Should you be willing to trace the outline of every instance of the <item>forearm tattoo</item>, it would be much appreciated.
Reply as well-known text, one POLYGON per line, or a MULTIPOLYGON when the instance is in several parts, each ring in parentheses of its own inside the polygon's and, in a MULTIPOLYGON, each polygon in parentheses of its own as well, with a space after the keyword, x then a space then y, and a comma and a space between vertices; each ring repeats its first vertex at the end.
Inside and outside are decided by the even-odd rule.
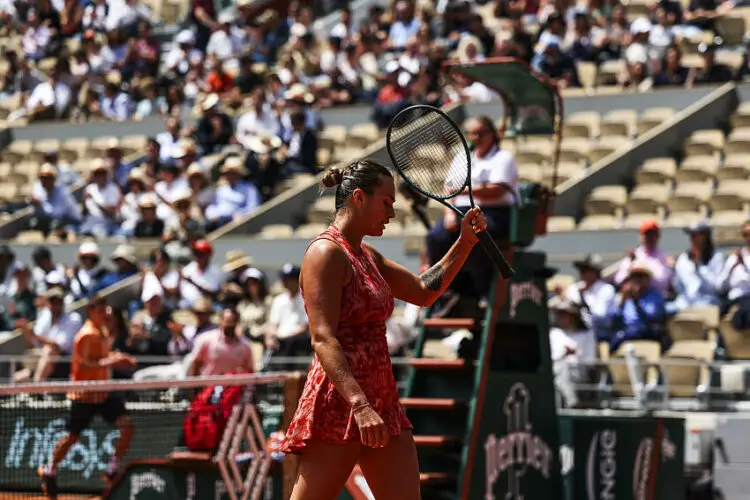
POLYGON ((437 264, 421 274, 421 278, 425 285, 429 290, 437 292, 441 289, 443 283, 443 279, 445 271, 441 265, 437 264))

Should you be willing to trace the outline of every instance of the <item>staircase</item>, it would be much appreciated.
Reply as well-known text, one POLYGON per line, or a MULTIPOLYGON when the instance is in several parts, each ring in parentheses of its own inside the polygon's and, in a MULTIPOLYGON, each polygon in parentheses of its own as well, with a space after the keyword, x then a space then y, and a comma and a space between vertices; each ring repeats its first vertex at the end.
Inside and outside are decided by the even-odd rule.
POLYGON ((469 318, 445 318, 425 320, 415 350, 415 358, 411 362, 406 391, 402 403, 415 430, 415 442, 418 452, 423 500, 456 500, 460 498, 461 482, 468 455, 482 371, 484 354, 487 342, 489 327, 494 323, 495 311, 488 309, 483 319, 479 321, 469 318), (470 329, 480 341, 478 357, 480 361, 431 359, 422 357, 425 340, 430 330, 453 330, 470 329))

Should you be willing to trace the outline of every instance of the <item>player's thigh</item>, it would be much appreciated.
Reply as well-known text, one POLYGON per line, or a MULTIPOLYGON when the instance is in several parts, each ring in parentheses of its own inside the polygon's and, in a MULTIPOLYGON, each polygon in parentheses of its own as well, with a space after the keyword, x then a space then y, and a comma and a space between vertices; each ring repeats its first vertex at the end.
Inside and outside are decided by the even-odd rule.
POLYGON ((417 500, 421 499, 418 458, 411 430, 404 429, 400 435, 391 438, 387 446, 383 448, 369 448, 363 447, 360 455, 359 464, 375 499, 412 500, 417 500))
POLYGON ((293 491, 290 500, 335 500, 342 491, 351 472, 359 457, 361 446, 359 442, 354 442, 342 445, 338 445, 319 442, 311 442, 299 458, 299 466, 293 491))
POLYGON ((72 401, 71 403, 69 416, 67 424, 67 431, 73 436, 78 437, 84 429, 89 428, 97 412, 97 406, 94 404, 77 401, 72 401))
POLYGON ((120 427, 130 422, 128 411, 126 408, 124 400, 118 395, 114 395, 110 394, 106 400, 100 405, 99 410, 104 421, 111 425, 114 425, 120 427))

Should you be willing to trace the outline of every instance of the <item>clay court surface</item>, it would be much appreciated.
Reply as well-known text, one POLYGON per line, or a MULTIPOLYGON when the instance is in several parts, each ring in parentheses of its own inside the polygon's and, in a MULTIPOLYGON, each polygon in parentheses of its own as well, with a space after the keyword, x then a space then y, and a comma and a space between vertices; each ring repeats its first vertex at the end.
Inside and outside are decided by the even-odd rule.
MULTIPOLYGON (((47 497, 39 493, 18 493, 0 492, 0 500, 47 500, 47 497)), ((78 495, 62 494, 57 497, 58 500, 100 500, 100 497, 88 495, 78 495)))

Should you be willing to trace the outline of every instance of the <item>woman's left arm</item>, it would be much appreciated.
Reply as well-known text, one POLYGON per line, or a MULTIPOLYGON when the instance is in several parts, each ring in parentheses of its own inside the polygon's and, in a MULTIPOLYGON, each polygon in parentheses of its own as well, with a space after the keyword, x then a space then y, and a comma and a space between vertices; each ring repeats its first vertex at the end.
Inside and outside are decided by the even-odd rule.
POLYGON ((461 233, 458 239, 440 261, 420 275, 415 275, 399 264, 384 257, 370 245, 366 245, 384 279, 389 283, 394 297, 419 306, 426 307, 431 305, 443 294, 463 265, 478 239, 475 233, 486 229, 486 222, 481 212, 477 207, 468 211, 461 223, 461 233), (471 221, 475 221, 473 229, 471 221))

